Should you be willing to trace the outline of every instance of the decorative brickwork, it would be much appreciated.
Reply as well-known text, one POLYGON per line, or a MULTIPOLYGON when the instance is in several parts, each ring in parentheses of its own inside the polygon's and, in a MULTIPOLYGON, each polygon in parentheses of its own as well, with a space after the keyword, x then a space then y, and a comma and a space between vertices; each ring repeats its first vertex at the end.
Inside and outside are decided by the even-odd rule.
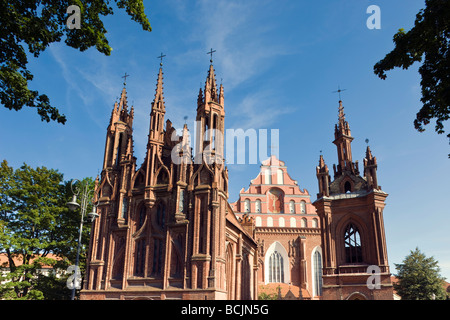
POLYGON ((383 218, 383 211, 387 195, 378 184, 376 175, 377 163, 368 145, 364 162, 364 178, 359 175, 358 161, 352 162, 351 141, 355 138, 351 136, 349 125, 345 118, 342 101, 339 101, 339 114, 338 123, 335 127, 335 139, 333 143, 337 146, 338 156, 338 165, 333 167, 335 180, 331 181, 327 166, 321 154, 316 172, 319 183, 319 192, 316 200, 313 204, 316 208, 320 219, 323 255, 323 299, 330 300, 340 300, 344 299, 393 300, 393 291, 389 269, 383 218), (377 279, 369 283, 374 285, 377 280, 377 288, 372 288, 368 283, 369 277, 375 274, 368 273, 369 267, 378 269, 377 279))
POLYGON ((256 277, 257 273, 257 245, 247 223, 241 226, 228 203, 228 171, 223 162, 223 142, 212 136, 208 128, 214 128, 224 132, 224 92, 222 84, 218 90, 212 63, 209 68, 204 90, 200 92, 197 103, 197 151, 192 156, 187 125, 182 129, 181 136, 177 136, 169 120, 164 123, 166 109, 163 93, 163 71, 159 69, 155 96, 150 111, 150 125, 146 155, 143 163, 138 168, 133 152, 133 107, 128 111, 127 93, 124 87, 119 103, 115 103, 107 133, 103 170, 97 185, 99 218, 93 223, 84 288, 81 292, 82 299, 257 299, 256 277), (212 163, 206 161, 201 152, 209 148, 209 157, 216 159, 212 163), (173 154, 179 156, 179 164, 173 161, 173 154))
MULTIPOLYGON (((255 238, 258 243, 258 277, 259 293, 273 294, 274 287, 284 287, 291 285, 290 298, 301 299, 319 299, 321 294, 320 284, 321 272, 321 265, 315 265, 313 259, 315 252, 321 255, 321 244, 319 219, 311 202, 307 189, 301 190, 296 181, 289 176, 286 165, 275 156, 271 157, 262 163, 260 172, 256 178, 252 180, 248 189, 240 191, 239 199, 231 205, 237 216, 244 220, 253 219, 255 223, 255 238), (300 296, 298 287, 302 289, 306 294, 300 296)), ((285 298, 285 292, 281 297, 285 298)))

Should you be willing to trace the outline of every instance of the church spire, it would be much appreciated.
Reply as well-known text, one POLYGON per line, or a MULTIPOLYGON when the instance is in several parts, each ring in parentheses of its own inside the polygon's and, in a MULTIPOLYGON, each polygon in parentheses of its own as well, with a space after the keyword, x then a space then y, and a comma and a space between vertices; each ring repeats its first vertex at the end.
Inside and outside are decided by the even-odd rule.
POLYGON ((127 96, 126 87, 124 86, 122 90, 122 91, 119 103, 119 107, 118 111, 120 112, 127 109, 127 96))
POLYGON ((366 152, 366 156, 363 161, 364 165, 364 175, 367 181, 369 189, 379 189, 377 178, 377 162, 376 157, 373 156, 369 146, 367 146, 366 152))
POLYGON ((111 167, 120 165, 122 159, 128 155, 132 155, 132 147, 131 149, 127 147, 128 139, 132 137, 132 130, 134 114, 134 109, 132 105, 130 112, 128 109, 127 93, 126 88, 126 84, 124 81, 124 86, 121 93, 120 99, 114 103, 114 107, 111 114, 110 123, 107 132, 107 136, 105 149, 106 149, 103 168, 111 167))
POLYGON ((151 120, 150 126, 149 141, 156 141, 162 144, 164 135, 163 134, 164 130, 163 123, 164 125, 165 106, 163 92, 163 81, 162 62, 160 65, 154 99, 152 103, 150 122, 151 120))
POLYGON ((157 85, 156 87, 154 100, 152 104, 152 109, 155 108, 165 111, 165 107, 163 93, 163 78, 162 65, 159 69, 159 71, 157 81, 157 85))
POLYGON ((316 168, 316 175, 318 179, 319 185, 319 189, 318 198, 325 196, 329 196, 329 190, 330 180, 329 171, 327 165, 326 165, 323 157, 321 153, 319 160, 319 164, 316 168))
POLYGON ((200 87, 197 101, 197 107, 200 107, 203 103, 203 93, 201 88, 200 87))
POLYGON ((205 98, 205 102, 210 102, 212 101, 218 103, 218 99, 217 86, 215 76, 215 71, 213 66, 211 62, 208 72, 208 74, 205 85, 205 93, 204 91, 205 98))
MULTIPOLYGON (((222 85, 221 85, 218 93, 214 67, 212 63, 212 56, 210 62, 210 64, 205 83, 204 92, 200 89, 197 102, 198 103, 196 120, 199 125, 197 126, 196 139, 196 150, 195 155, 196 159, 196 163, 201 163, 201 160, 205 152, 219 157, 220 159, 223 155, 223 147, 224 125, 225 114, 224 105, 224 90, 222 85)), ((211 50, 208 54, 212 54, 215 50, 211 50)))
POLYGON ((332 142, 337 146, 338 156, 338 164, 337 169, 334 170, 335 177, 340 176, 345 170, 354 174, 359 174, 357 166, 352 162, 352 158, 351 143, 354 138, 352 137, 349 125, 345 118, 344 109, 342 102, 342 100, 339 101, 338 116, 338 122, 335 126, 335 140, 332 142))

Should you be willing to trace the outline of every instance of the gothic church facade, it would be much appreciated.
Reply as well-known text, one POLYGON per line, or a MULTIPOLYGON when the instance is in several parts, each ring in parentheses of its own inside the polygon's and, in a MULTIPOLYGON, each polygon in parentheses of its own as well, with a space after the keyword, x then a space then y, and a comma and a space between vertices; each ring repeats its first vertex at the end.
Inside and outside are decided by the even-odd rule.
POLYGON ((145 158, 141 165, 137 166, 133 148, 133 129, 134 109, 128 107, 126 87, 122 90, 120 101, 115 103, 107 130, 103 166, 100 178, 96 180, 96 201, 98 217, 92 226, 86 273, 80 299, 258 299, 258 292, 269 292, 275 288, 289 290, 286 296, 295 299, 393 299, 383 220, 383 211, 387 195, 377 183, 377 160, 368 146, 364 163, 364 176, 360 175, 357 162, 352 161, 351 143, 353 139, 340 102, 338 123, 335 128, 335 143, 338 151, 338 163, 332 181, 322 155, 316 170, 319 186, 318 198, 312 203, 308 191, 299 187, 296 181, 289 176, 284 162, 273 156, 262 163, 261 171, 246 190, 242 189, 236 202, 230 204, 228 200, 228 171, 225 165, 223 135, 225 128, 224 87, 217 85, 211 60, 204 89, 200 89, 197 101, 196 149, 193 154, 189 142, 190 132, 185 124, 179 136, 169 120, 165 121, 166 108, 163 95, 163 71, 159 69, 155 96, 151 106, 149 132, 145 158), (367 285, 369 267, 375 267, 380 284, 375 290, 367 285))
POLYGON ((197 104, 198 137, 202 137, 195 154, 191 155, 187 125, 183 128, 181 136, 177 136, 169 120, 163 126, 166 109, 163 94, 163 71, 159 69, 155 97, 151 107, 150 122, 146 156, 141 166, 137 166, 133 151, 133 127, 134 109, 128 106, 126 88, 123 88, 119 103, 115 103, 107 131, 104 161, 100 179, 96 182, 98 219, 93 223, 87 268, 81 299, 257 299, 256 268, 257 245, 253 238, 238 221, 228 203, 228 172, 223 160, 223 142, 207 134, 212 134, 208 128, 215 128, 223 133, 225 116, 223 86, 217 87, 213 66, 211 62, 204 89, 199 92, 197 104), (208 159, 201 151, 208 150, 208 159), (174 154, 179 161, 172 161, 174 154))

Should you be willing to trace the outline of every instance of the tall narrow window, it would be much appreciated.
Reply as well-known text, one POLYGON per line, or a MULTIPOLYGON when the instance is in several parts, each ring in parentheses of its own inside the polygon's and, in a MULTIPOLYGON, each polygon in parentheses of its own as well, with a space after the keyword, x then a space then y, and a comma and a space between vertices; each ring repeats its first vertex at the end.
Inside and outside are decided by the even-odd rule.
POLYGON ((264 178, 265 184, 270 184, 272 183, 271 174, 271 170, 272 169, 268 168, 264 170, 264 178))
POLYGON ((217 122, 218 122, 217 118, 217 114, 214 114, 213 118, 213 122, 212 127, 213 125, 212 132, 212 150, 216 150, 216 138, 217 122))
POLYGON ((184 189, 180 189, 179 202, 179 207, 178 211, 184 213, 185 209, 185 191, 184 189))
POLYGON ((198 201, 199 201, 199 212, 197 213, 198 225, 198 253, 206 253, 206 221, 208 213, 208 207, 207 201, 205 197, 201 197, 198 201))
POLYGON ((161 274, 162 260, 162 240, 157 238, 154 238, 153 258, 152 269, 152 276, 160 276, 161 274))
POLYGON ((295 204, 294 200, 290 200, 289 205, 290 214, 291 213, 295 213, 295 204))
POLYGON ((296 225, 296 219, 293 217, 291 217, 290 220, 290 227, 294 227, 295 229, 296 225))
POLYGON ((116 165, 118 165, 120 161, 121 157, 122 149, 123 137, 123 133, 122 131, 119 135, 119 139, 117 151, 116 161, 116 165))
POLYGON ((306 213, 306 205, 305 201, 301 201, 300 204, 300 212, 302 213, 306 213))
POLYGON ((301 226, 302 228, 306 228, 307 226, 307 219, 306 218, 302 218, 301 222, 301 226))
POLYGON ((244 211, 246 212, 250 212, 250 201, 249 199, 245 199, 244 206, 244 211))
POLYGON ((318 221, 315 217, 312 221, 312 227, 314 228, 318 228, 318 221))
POLYGON ((350 223, 345 230, 344 238, 345 254, 347 263, 357 263, 362 262, 362 253, 360 235, 358 230, 354 224, 350 223))
POLYGON ((314 269, 314 296, 321 296, 322 294, 322 263, 320 251, 316 250, 313 257, 314 269))
POLYGON ((122 203, 122 205, 121 218, 126 219, 127 214, 128 200, 126 197, 124 197, 122 203))
POLYGON ((259 199, 257 199, 255 203, 255 211, 256 213, 260 213, 261 211, 261 200, 259 199))
POLYGON ((277 169, 277 182, 278 184, 282 184, 284 183, 283 174, 283 170, 281 169, 277 169))
POLYGON ((284 263, 282 255, 278 252, 274 251, 270 257, 269 260, 269 282, 282 283, 284 282, 284 268, 283 263, 284 263))
POLYGON ((351 193, 352 189, 351 191, 351 185, 349 181, 346 181, 344 185, 344 189, 345 193, 351 193))
POLYGON ((141 239, 136 242, 135 262, 135 276, 144 276, 145 258, 146 252, 145 243, 145 239, 141 239))

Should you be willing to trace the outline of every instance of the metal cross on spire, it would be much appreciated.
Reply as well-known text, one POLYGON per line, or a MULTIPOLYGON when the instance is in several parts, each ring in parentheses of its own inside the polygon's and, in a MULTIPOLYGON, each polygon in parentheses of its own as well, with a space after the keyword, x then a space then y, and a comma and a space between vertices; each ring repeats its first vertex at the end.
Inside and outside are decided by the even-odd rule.
POLYGON ((212 63, 213 62, 212 57, 213 53, 217 52, 215 51, 217 50, 213 50, 212 47, 209 53, 208 51, 207 54, 210 54, 211 57, 210 62, 212 63))
POLYGON ((125 72, 125 75, 121 78, 124 78, 124 84, 123 82, 124 86, 126 86, 126 83, 127 77, 131 76, 129 75, 125 72))
POLYGON ((161 52, 161 55, 157 57, 157 58, 161 60, 160 65, 161 67, 163 64, 163 58, 167 56, 165 55, 161 52))
POLYGON ((341 101, 341 92, 347 90, 345 89, 340 89, 340 86, 338 86, 338 90, 337 91, 333 91, 333 93, 339 93, 339 101, 341 101))

